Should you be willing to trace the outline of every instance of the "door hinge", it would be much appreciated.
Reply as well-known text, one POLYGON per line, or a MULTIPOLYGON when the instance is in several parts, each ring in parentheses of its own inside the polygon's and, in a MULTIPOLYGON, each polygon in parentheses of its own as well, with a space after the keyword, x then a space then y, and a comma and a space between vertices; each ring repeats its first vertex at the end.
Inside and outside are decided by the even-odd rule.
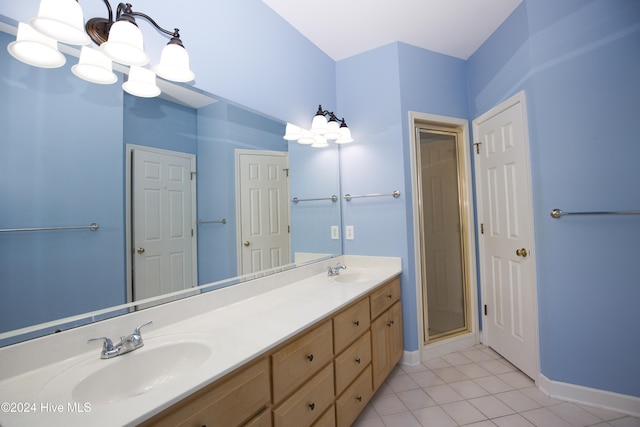
POLYGON ((191 237, 195 236, 194 235, 194 230, 192 227, 191 232, 191 237))
POLYGON ((290 225, 288 225, 288 233, 290 233, 290 225))
POLYGON ((475 146, 476 150, 476 154, 479 154, 480 153, 479 149, 480 151, 480 145, 483 143, 481 142, 477 142, 472 144, 475 146))
POLYGON ((193 180, 195 175, 196 175, 196 172, 190 172, 190 179, 193 180))
POLYGON ((488 312, 486 303, 484 306, 484 315, 486 316, 488 312))
POLYGON ((484 234, 484 225, 482 222, 480 225, 481 234, 484 234))

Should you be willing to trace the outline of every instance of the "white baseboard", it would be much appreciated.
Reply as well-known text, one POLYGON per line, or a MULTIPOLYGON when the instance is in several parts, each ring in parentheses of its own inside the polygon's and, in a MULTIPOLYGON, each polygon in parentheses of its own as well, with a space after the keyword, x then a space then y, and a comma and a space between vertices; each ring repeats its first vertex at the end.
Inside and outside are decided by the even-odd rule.
POLYGON ((640 397, 632 396, 566 383, 551 380, 540 373, 539 379, 537 384, 541 391, 547 394, 551 397, 567 401, 600 408, 617 412, 637 417, 640 417, 640 397))
POLYGON ((420 352, 419 350, 413 351, 407 351, 405 350, 403 355, 399 363, 403 365, 415 366, 421 363, 420 356, 420 352))

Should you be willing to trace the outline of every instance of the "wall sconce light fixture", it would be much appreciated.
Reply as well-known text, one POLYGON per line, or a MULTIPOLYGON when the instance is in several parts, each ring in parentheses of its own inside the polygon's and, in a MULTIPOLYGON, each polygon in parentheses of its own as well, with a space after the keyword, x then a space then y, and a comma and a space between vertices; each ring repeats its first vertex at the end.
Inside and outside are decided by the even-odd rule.
POLYGON ((313 147, 319 148, 328 146, 328 140, 333 140, 338 144, 348 143, 353 142, 350 130, 347 125, 344 118, 340 119, 332 112, 327 110, 323 110, 320 104, 318 110, 312 121, 311 129, 307 130, 287 122, 284 140, 296 141, 301 144, 309 144, 313 147))
POLYGON ((108 18, 91 18, 85 24, 81 7, 77 0, 41 0, 37 17, 32 19, 29 24, 19 22, 16 40, 8 45, 7 49, 13 57, 30 65, 46 68, 55 68, 64 65, 66 58, 58 51, 58 42, 82 46, 78 64, 72 66, 72 72, 81 79, 100 84, 111 84, 118 80, 112 69, 112 61, 131 66, 128 81, 123 84, 123 89, 136 96, 151 97, 159 95, 160 91, 156 84, 156 75, 173 82, 187 82, 195 79, 189 65, 189 56, 180 39, 179 30, 170 31, 160 27, 148 14, 132 11, 132 5, 128 3, 118 3, 115 16, 108 0, 103 0, 107 8, 108 18), (149 55, 144 51, 142 33, 136 24, 135 17, 140 17, 148 21, 159 31, 172 37, 162 51, 160 61, 153 70, 141 67, 149 63, 149 55), (99 50, 87 46, 92 41, 100 46, 99 50))

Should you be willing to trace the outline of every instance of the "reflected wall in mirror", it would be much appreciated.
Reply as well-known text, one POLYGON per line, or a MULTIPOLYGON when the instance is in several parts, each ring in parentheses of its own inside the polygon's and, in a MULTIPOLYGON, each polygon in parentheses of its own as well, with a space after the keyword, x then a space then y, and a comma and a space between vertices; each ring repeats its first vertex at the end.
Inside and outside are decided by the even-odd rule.
MULTIPOLYGON (((185 218, 190 241, 196 242, 191 253, 178 261, 147 261, 150 295, 171 290, 163 287, 169 270, 185 288, 204 286, 213 289, 238 282, 242 244, 242 214, 238 211, 236 160, 237 152, 279 153, 287 159, 288 166, 272 172, 286 176, 287 190, 276 197, 285 198, 286 232, 290 249, 270 267, 289 268, 311 260, 341 254, 341 239, 332 239, 331 226, 340 229, 340 203, 328 201, 291 203, 291 198, 322 198, 340 194, 338 148, 315 149, 282 140, 285 124, 193 88, 194 98, 174 99, 169 95, 152 99, 135 98, 121 91, 122 74, 115 85, 94 85, 76 78, 69 69, 78 59, 68 58, 67 65, 55 70, 30 67, 12 58, 4 47, 0 52, 0 125, 3 131, 0 146, 0 230, 99 224, 98 230, 80 229, 0 232, 0 346, 114 315, 105 309, 119 307, 114 314, 123 314, 136 307, 121 306, 135 299, 137 249, 144 248, 135 241, 135 232, 143 229, 145 235, 174 233, 185 218), (194 180, 193 210, 180 219, 159 209, 157 217, 170 217, 169 223, 136 221, 133 182, 142 173, 131 164, 135 151, 190 156, 195 160, 195 170, 181 170, 181 179, 194 180), (106 313, 71 322, 69 318, 98 310, 106 313), (193 279, 185 279, 184 266, 193 265, 193 279)), ((16 38, 0 31, 0 45, 5 46, 16 38)), ((142 206, 154 205, 153 196, 147 195, 142 206)), ((255 221, 248 221, 254 232, 260 228, 255 221)), ((188 93, 183 86, 176 93, 188 93)), ((175 179, 175 167, 168 172, 175 179)))

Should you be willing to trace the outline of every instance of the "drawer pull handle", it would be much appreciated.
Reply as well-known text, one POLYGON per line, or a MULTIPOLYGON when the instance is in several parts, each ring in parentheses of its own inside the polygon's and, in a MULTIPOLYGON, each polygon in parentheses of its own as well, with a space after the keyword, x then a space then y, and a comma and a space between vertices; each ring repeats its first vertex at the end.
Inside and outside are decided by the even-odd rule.
POLYGON ((308 360, 311 362, 312 362, 314 358, 313 354, 311 354, 307 356, 308 360))
POLYGON ((355 359, 355 362, 358 364, 362 363, 361 362, 361 360, 362 359, 359 358, 355 359))
POLYGON ((311 403, 308 405, 310 409, 311 410, 313 411, 315 408, 315 403, 311 403))
POLYGON ((356 399, 359 403, 360 402, 362 401, 362 396, 357 396, 356 399))
POLYGON ((357 319, 355 322, 354 320, 354 325, 357 326, 359 326, 360 323, 357 319))
POLYGON ((387 325, 389 327, 391 327, 394 323, 393 319, 392 321, 388 322, 387 325))

